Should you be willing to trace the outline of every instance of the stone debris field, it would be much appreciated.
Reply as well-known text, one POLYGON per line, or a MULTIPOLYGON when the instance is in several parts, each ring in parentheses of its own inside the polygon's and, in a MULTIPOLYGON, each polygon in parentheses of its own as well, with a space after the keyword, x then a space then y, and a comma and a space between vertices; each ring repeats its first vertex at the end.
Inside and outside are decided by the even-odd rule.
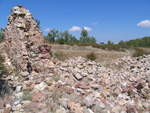
POLYGON ((43 36, 40 30, 35 22, 32 14, 22 6, 17 5, 12 9, 12 13, 8 16, 8 24, 4 30, 5 40, 1 43, 1 47, 2 55, 5 59, 4 65, 6 66, 10 74, 8 75, 3 75, 2 80, 8 84, 3 84, 1 95, 3 95, 0 99, 0 113, 150 113, 150 55, 146 55, 134 58, 129 56, 115 60, 109 61, 109 67, 105 67, 98 63, 86 59, 81 57, 75 57, 64 61, 60 61, 56 58, 53 58, 50 56, 51 48, 50 44, 45 41, 43 36))

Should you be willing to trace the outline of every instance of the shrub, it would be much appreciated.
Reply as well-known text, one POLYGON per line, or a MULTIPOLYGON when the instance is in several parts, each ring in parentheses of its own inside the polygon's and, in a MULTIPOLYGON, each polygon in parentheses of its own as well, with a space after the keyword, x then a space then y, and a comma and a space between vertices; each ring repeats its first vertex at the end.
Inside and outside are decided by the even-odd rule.
POLYGON ((137 57, 142 56, 145 54, 146 55, 147 54, 146 51, 142 50, 144 49, 134 48, 135 50, 135 54, 134 52, 133 57, 137 57))
POLYGON ((87 59, 94 60, 96 59, 96 55, 92 52, 86 55, 87 59))
POLYGON ((64 44, 68 45, 72 46, 77 44, 72 42, 68 42, 64 44))
POLYGON ((65 42, 63 38, 58 38, 57 41, 59 44, 64 44, 65 42))

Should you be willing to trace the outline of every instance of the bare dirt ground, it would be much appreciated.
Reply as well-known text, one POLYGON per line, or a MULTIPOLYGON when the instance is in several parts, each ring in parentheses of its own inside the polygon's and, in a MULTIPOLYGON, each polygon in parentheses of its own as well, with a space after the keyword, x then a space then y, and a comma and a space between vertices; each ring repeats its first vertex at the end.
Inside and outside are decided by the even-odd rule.
POLYGON ((104 63, 108 62, 108 61, 116 59, 121 58, 125 56, 131 56, 133 52, 134 51, 128 50, 127 50, 124 52, 120 51, 108 50, 104 50, 96 48, 94 48, 90 46, 73 46, 65 45, 51 44, 52 48, 52 52, 53 54, 57 53, 55 52, 60 53, 64 55, 66 59, 70 57, 80 57, 78 56, 86 57, 86 55, 92 52, 96 54, 97 57, 96 62, 99 62, 103 64, 104 63))

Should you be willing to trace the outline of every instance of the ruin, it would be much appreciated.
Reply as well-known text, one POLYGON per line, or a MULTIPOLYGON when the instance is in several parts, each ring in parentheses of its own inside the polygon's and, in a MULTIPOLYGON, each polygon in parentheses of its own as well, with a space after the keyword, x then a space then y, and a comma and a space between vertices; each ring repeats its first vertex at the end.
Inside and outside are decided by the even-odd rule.
POLYGON ((22 6, 18 5, 17 5, 12 9, 12 13, 8 16, 8 23, 4 31, 5 41, 5 45, 4 49, 8 58, 10 59, 12 64, 18 69, 16 70, 25 71, 29 71, 29 65, 26 65, 30 63, 30 69, 35 62, 47 59, 47 61, 50 57, 51 47, 45 40, 43 35, 40 30, 37 26, 36 22, 35 22, 32 14, 22 6))

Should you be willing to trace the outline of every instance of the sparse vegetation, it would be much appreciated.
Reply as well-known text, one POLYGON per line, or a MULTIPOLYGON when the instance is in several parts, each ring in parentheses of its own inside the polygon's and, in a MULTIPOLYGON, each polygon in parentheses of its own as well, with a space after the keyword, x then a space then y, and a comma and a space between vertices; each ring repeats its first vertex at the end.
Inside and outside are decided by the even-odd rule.
POLYGON ((55 53, 54 52, 54 57, 62 61, 64 61, 66 59, 63 53, 58 51, 55 53))
POLYGON ((94 60, 96 59, 96 55, 92 52, 86 55, 87 59, 94 60))
POLYGON ((7 76, 8 72, 3 63, 4 62, 4 58, 3 60, 2 56, 0 56, 0 77, 1 79, 2 75, 6 74, 7 76))

